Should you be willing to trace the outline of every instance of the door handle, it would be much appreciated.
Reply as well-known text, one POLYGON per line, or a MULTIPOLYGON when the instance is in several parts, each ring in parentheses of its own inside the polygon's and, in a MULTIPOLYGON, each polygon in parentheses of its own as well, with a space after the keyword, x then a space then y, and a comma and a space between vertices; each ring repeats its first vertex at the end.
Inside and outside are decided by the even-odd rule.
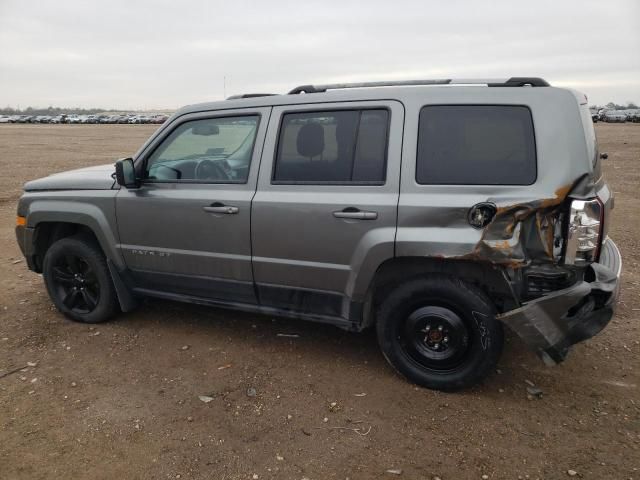
POLYGON ((220 202, 216 202, 208 206, 203 207, 203 210, 210 213, 235 214, 237 214, 239 211, 238 207, 226 205, 220 202))
POLYGON ((337 211, 333 212, 333 216, 337 218, 351 219, 370 220, 374 220, 378 218, 378 213, 373 211, 362 211, 357 208, 353 207, 347 207, 341 211, 337 211))

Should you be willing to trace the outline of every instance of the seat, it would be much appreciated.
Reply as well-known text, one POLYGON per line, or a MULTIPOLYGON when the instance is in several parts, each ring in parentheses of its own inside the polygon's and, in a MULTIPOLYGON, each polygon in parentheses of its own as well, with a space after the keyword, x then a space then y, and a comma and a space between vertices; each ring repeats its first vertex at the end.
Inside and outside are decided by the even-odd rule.
POLYGON ((302 126, 297 134, 296 145, 297 151, 301 156, 306 157, 311 161, 315 157, 322 155, 325 147, 324 128, 320 125, 316 123, 309 123, 302 126))

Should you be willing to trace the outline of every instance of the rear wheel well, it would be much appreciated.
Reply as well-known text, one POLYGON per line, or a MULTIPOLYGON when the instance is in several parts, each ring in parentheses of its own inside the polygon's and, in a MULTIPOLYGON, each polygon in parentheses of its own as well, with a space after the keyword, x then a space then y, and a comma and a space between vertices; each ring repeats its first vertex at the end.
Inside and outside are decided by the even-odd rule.
POLYGON ((490 264, 465 260, 460 260, 417 257, 398 257, 386 261, 379 266, 368 290, 365 302, 361 328, 367 328, 375 323, 375 312, 386 296, 397 286, 407 281, 437 273, 451 276, 475 285, 487 294, 498 312, 506 311, 517 306, 511 287, 501 268, 490 264))
POLYGON ((78 235, 84 236, 99 246, 97 238, 93 231, 85 225, 67 222, 42 222, 35 226, 34 243, 34 260, 35 268, 38 273, 42 273, 42 267, 44 258, 49 248, 57 241, 62 238, 78 235))

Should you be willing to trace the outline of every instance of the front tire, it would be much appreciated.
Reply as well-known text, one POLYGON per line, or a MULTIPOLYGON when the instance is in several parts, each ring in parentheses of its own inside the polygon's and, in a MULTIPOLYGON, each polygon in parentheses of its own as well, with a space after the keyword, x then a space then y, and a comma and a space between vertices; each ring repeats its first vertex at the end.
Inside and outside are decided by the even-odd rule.
POLYGON ((118 311, 118 300, 105 257, 99 247, 91 239, 81 235, 66 237, 57 241, 48 249, 43 262, 43 276, 50 297, 59 311, 72 320, 85 323, 99 323, 108 320, 118 311))
POLYGON ((419 278, 407 281, 396 288, 382 301, 377 316, 377 336, 382 352, 390 364, 401 374, 414 383, 431 389, 453 391, 467 388, 480 382, 496 367, 504 343, 502 325, 496 318, 493 304, 483 291, 471 284, 452 277, 440 274, 433 274, 426 278, 419 278))

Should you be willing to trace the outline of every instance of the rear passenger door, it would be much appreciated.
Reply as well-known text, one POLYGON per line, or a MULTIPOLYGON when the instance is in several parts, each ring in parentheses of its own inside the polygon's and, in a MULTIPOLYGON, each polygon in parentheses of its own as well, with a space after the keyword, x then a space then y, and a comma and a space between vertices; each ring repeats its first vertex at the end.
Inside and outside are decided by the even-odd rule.
POLYGON ((283 106, 273 108, 260 169, 257 192, 252 204, 251 230, 253 251, 253 270, 260 303, 264 306, 290 309, 309 314, 349 317, 350 301, 362 301, 366 288, 362 279, 371 274, 383 260, 393 257, 399 187, 399 174, 404 110, 401 103, 393 101, 358 102, 283 106))

